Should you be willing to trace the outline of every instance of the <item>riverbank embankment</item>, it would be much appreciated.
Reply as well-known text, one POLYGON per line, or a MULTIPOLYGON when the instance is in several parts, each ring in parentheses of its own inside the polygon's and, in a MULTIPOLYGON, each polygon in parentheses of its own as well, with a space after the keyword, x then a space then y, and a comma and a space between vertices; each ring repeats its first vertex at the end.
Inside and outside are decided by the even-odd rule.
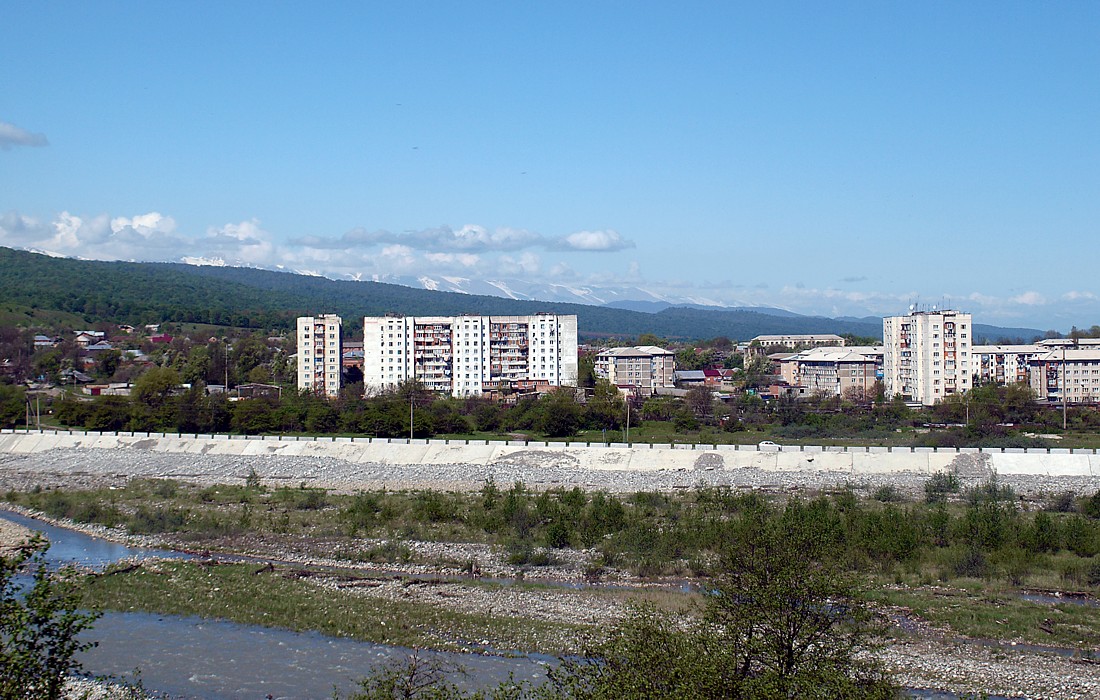
POLYGON ((1088 492, 1100 489, 1100 454, 1093 450, 958 449, 792 446, 601 444, 520 441, 410 440, 128 433, 0 431, 0 487, 21 489, 35 486, 96 487, 138 478, 178 479, 200 484, 238 483, 252 475, 271 485, 304 485, 344 491, 381 488, 479 489, 490 478, 503 485, 519 481, 532 488, 578 487, 616 492, 688 489, 700 484, 773 490, 893 487, 908 491, 921 489, 926 478, 937 472, 955 472, 964 484, 987 479, 994 474, 1022 495, 1060 491, 1088 492))

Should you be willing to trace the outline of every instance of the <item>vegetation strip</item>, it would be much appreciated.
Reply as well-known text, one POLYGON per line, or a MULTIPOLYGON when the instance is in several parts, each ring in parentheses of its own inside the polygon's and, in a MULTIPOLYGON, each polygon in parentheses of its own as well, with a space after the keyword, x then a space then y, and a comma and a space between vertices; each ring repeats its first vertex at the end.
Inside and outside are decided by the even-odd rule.
POLYGON ((119 575, 87 578, 84 587, 86 603, 109 610, 150 612, 222 619, 238 623, 280 627, 297 631, 317 631, 328 635, 384 644, 461 651, 480 646, 521 651, 553 653, 571 651, 545 641, 580 635, 585 626, 519 617, 512 610, 499 615, 460 612, 446 606, 354 595, 354 585, 380 585, 379 579, 344 577, 345 588, 313 583, 314 579, 330 583, 337 580, 331 573, 317 574, 308 570, 238 564, 211 564, 162 560, 148 563, 119 575))

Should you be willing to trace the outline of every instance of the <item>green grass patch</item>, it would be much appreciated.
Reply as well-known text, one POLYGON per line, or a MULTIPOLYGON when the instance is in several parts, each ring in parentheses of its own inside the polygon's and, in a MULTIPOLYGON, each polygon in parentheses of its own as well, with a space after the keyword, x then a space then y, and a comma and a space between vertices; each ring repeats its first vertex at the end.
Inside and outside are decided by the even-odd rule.
MULTIPOLYGON (((456 650, 487 640, 498 649, 552 653, 567 652, 557 640, 577 637, 586 627, 565 623, 558 624, 509 616, 469 614, 427 604, 369 597, 312 582, 300 572, 279 569, 258 571, 257 565, 236 564, 208 566, 190 562, 162 561, 148 563, 132 571, 86 579, 85 600, 88 605, 104 609, 195 616, 302 631, 315 631, 328 635, 386 644, 456 650)), ((355 578, 362 585, 372 585, 371 578, 355 578)))
POLYGON ((869 592, 868 597, 875 602, 909 608, 921 618, 935 625, 944 626, 963 636, 1083 649, 1095 649, 1100 643, 1100 608, 1070 603, 1045 604, 1026 601, 1011 592, 987 591, 973 581, 971 589, 920 589, 903 591, 882 589, 869 592))

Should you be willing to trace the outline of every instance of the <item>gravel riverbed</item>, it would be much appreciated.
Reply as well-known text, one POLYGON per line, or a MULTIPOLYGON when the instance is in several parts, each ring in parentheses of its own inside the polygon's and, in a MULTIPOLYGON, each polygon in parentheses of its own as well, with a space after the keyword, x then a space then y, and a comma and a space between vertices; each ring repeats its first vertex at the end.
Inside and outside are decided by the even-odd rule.
MULTIPOLYGON (((885 485, 909 494, 921 493, 928 475, 912 471, 854 477, 851 473, 820 471, 768 471, 757 469, 710 469, 639 471, 582 469, 547 461, 504 460, 490 466, 465 464, 426 464, 412 467, 383 464, 359 464, 328 457, 191 455, 132 449, 60 449, 34 454, 0 454, 0 489, 27 490, 35 487, 76 489, 123 485, 132 478, 174 479, 198 484, 241 483, 253 473, 269 485, 306 485, 348 492, 365 489, 409 489, 476 490, 491 478, 501 487, 519 481, 534 489, 578 486, 612 492, 691 489, 700 483, 781 492, 851 487, 868 494, 885 485)), ((1100 665, 1043 652, 1006 645, 991 646, 960 640, 942 631, 926 630, 902 637, 879 652, 900 683, 910 687, 942 689, 960 693, 988 693, 1033 698, 1100 698, 1100 665)), ((611 622, 622 615, 622 602, 596 592, 555 589, 501 589, 453 582, 411 585, 395 580, 349 592, 355 595, 410 598, 471 611, 598 626, 611 622)), ((1035 498, 1066 491, 1089 494, 1100 488, 1100 477, 1000 476, 1000 483, 1013 487, 1023 498, 1035 498)), ((497 566, 499 555, 480 545, 468 545, 471 551, 447 552, 449 558, 476 560, 487 574, 508 574, 497 566)), ((982 473, 959 474, 963 486, 979 483, 990 475, 982 473)), ((305 556, 285 550, 277 560, 310 564, 305 556)), ((0 544, 18 536, 0 527, 0 544)), ((339 582, 319 579, 316 584, 339 588, 339 582)), ((255 554, 273 555, 271 548, 259 546, 255 554)), ((433 547, 433 543, 409 543, 418 547, 433 547)), ((576 561, 567 568, 577 571, 576 561)))

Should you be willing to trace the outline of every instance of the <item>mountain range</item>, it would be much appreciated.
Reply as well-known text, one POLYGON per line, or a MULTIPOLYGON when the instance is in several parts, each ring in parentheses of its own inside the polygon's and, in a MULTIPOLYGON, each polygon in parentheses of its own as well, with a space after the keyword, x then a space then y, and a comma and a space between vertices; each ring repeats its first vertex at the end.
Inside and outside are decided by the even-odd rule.
MULTIPOLYGON (((519 292, 494 282, 442 290, 437 280, 418 279, 421 288, 379 281, 338 281, 322 277, 243 267, 185 265, 180 263, 103 262, 56 257, 0 247, 0 309, 15 318, 22 312, 45 310, 75 314, 88 324, 101 321, 119 323, 189 322, 262 328, 292 328, 296 316, 335 312, 344 318, 349 334, 362 327, 362 317, 395 313, 409 315, 523 315, 541 312, 576 314, 581 336, 635 338, 644 332, 672 340, 707 339, 721 336, 743 341, 762 334, 836 333, 881 338, 881 318, 835 318, 803 316, 785 310, 762 307, 729 308, 697 303, 676 304, 649 296, 608 299, 593 292, 589 303, 578 303, 584 294, 573 294, 573 300, 520 298, 519 292), (496 288, 497 294, 471 293, 476 289, 485 292, 496 288)), ((974 338, 1029 340, 1043 335, 1037 329, 996 327, 975 324, 974 338)))

